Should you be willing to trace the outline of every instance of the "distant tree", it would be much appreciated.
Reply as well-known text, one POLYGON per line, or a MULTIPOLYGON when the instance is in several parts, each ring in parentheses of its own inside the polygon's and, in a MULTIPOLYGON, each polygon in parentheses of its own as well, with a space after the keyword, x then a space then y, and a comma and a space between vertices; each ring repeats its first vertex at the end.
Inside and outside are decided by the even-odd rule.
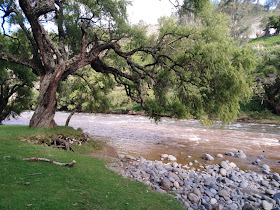
POLYGON ((257 84, 258 84, 256 93, 260 97, 270 105, 278 116, 280 116, 280 58, 279 47, 270 51, 262 51, 260 54, 260 59, 258 63, 259 63, 257 67, 257 74, 258 72, 256 79, 257 84))
POLYGON ((280 0, 266 0, 264 4, 265 7, 269 10, 270 9, 277 8, 278 4, 279 6, 280 0))
POLYGON ((265 30, 266 34, 266 36, 269 36, 270 34, 270 30, 271 28, 275 29, 275 31, 274 35, 279 35, 280 29, 280 14, 279 16, 275 15, 273 15, 269 17, 267 22, 265 30))

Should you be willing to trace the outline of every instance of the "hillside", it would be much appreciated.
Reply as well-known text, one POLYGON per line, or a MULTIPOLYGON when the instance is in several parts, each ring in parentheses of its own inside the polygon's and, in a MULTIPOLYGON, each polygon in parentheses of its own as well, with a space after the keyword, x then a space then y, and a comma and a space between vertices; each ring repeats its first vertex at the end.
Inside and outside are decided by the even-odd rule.
POLYGON ((265 37, 256 38, 251 40, 248 44, 248 46, 252 46, 254 48, 264 49, 266 50, 275 48, 280 46, 280 35, 277 36, 265 37))

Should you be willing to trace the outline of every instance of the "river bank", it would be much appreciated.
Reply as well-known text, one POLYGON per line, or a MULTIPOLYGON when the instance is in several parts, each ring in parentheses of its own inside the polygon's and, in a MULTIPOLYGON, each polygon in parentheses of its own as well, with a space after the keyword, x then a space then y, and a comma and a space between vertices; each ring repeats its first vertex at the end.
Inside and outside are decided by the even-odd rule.
MULTIPOLYGON (((158 192, 171 194, 190 210, 197 209, 207 209, 205 210, 218 209, 220 210, 225 209, 234 210, 238 209, 249 210, 262 209, 269 210, 273 209, 280 210, 280 177, 278 173, 270 173, 268 165, 261 165, 264 173, 260 174, 249 170, 243 171, 233 162, 226 160, 222 161, 218 164, 211 165, 211 160, 208 164, 200 165, 198 169, 193 168, 189 165, 182 166, 176 162, 176 157, 171 155, 163 154, 160 158, 165 159, 174 160, 166 163, 162 161, 149 161, 142 157, 136 158, 129 155, 119 155, 118 161, 109 164, 108 168, 121 174, 125 177, 130 178, 148 185, 158 192)), ((198 162, 193 164, 198 164, 198 162)))

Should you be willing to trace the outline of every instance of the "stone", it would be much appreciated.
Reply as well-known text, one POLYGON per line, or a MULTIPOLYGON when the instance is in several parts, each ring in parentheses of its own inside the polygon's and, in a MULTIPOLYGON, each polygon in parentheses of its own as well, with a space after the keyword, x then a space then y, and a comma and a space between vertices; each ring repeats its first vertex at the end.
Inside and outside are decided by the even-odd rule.
POLYGON ((211 161, 215 159, 211 156, 212 155, 207 154, 203 154, 202 156, 202 160, 203 159, 211 161))
POLYGON ((242 159, 247 157, 243 151, 242 150, 238 150, 238 153, 237 151, 236 155, 238 158, 242 158, 242 159))
POLYGON ((175 187, 178 189, 180 186, 178 182, 176 181, 172 184, 174 184, 174 188, 175 187))
POLYGON ((216 205, 217 201, 215 198, 211 198, 210 200, 210 204, 214 205, 215 203, 216 205))
POLYGON ((217 193, 217 192, 213 187, 212 189, 211 187, 210 192, 216 195, 217 193))
POLYGON ((199 189, 195 188, 193 192, 195 194, 198 196, 201 196, 201 193, 199 189))
POLYGON ((209 204, 205 202, 201 204, 205 207, 206 210, 212 210, 212 206, 209 204))
POLYGON ((232 168, 236 168, 237 166, 234 162, 231 162, 227 164, 232 168))
POLYGON ((248 203, 245 203, 243 207, 242 206, 242 210, 255 210, 255 208, 248 203))
POLYGON ((220 169, 220 173, 222 176, 226 176, 227 174, 227 170, 223 168, 220 169))
MULTIPOLYGON (((278 192, 274 194, 273 197, 274 200, 280 199, 280 192, 278 192)), ((279 203, 279 205, 280 205, 280 204, 279 203)))
POLYGON ((262 203, 262 207, 266 210, 271 210, 273 208, 273 204, 270 203, 265 200, 263 200, 262 203))
POLYGON ((266 171, 270 171, 270 167, 266 164, 263 164, 262 167, 263 170, 266 171))
POLYGON ((268 188, 269 188, 269 182, 265 180, 261 180, 260 184, 265 187, 268 188))
POLYGON ((168 154, 163 154, 162 153, 161 158, 167 159, 168 158, 168 154))
POLYGON ((276 194, 276 191, 270 189, 266 189, 265 192, 267 194, 272 195, 276 194))
POLYGON ((125 157, 125 155, 120 154, 118 155, 119 159, 124 159, 125 157))
POLYGON ((230 168, 227 162, 226 161, 222 161, 220 164, 221 167, 227 170, 230 168))
POLYGON ((232 152, 226 152, 225 155, 232 156, 234 156, 234 153, 232 152))
POLYGON ((248 187, 248 182, 244 180, 240 183, 239 187, 240 185, 240 188, 244 188, 243 189, 248 187))
POLYGON ((130 155, 125 155, 125 158, 132 160, 136 160, 136 158, 130 155))
POLYGON ((237 210, 238 208, 238 207, 235 203, 231 203, 233 204, 228 205, 228 208, 232 210, 237 210))
POLYGON ((229 192, 224 189, 220 190, 219 190, 218 194, 223 197, 230 197, 229 193, 227 193, 229 192))
POLYGON ((172 165, 172 167, 177 168, 179 164, 177 162, 173 162, 172 165))
POLYGON ((198 203, 200 200, 198 196, 193 193, 189 193, 188 195, 188 199, 193 203, 198 203))
POLYGON ((168 155, 168 160, 171 161, 176 161, 178 159, 176 157, 172 155, 168 155))
POLYGON ((219 158, 223 158, 223 155, 221 154, 217 154, 216 157, 219 158))
POLYGON ((273 179, 277 181, 280 181, 280 177, 278 173, 273 173, 273 179))
POLYGON ((140 163, 145 163, 147 160, 143 157, 141 155, 140 159, 139 157, 140 163))
POLYGON ((172 185, 169 179, 167 178, 165 178, 161 180, 161 186, 166 190, 170 189, 172 185))

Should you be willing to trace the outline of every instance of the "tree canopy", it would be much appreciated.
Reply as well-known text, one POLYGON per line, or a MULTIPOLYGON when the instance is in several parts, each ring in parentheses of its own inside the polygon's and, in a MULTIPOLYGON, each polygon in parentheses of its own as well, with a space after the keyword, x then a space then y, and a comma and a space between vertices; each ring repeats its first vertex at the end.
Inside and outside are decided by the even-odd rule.
MULTIPOLYGON (((31 93, 31 88, 33 87, 33 83, 36 79, 36 77, 29 68, 16 64, 6 62, 0 60, 0 124, 4 120, 10 117, 14 117, 20 114, 22 111, 30 109, 31 93)), ((24 53, 17 50, 18 43, 20 38, 10 40, 9 38, 0 35, 0 46, 4 49, 9 49, 15 52, 13 54, 17 54, 24 53)), ((19 38, 20 34, 17 35, 19 38)))
MULTIPOLYGON (((168 115, 179 118, 192 116, 201 119, 208 119, 208 115, 212 114, 226 122, 235 119, 239 106, 237 102, 248 93, 247 73, 253 68, 253 59, 250 52, 235 45, 228 35, 227 20, 224 15, 214 10, 207 1, 201 1, 201 4, 189 5, 197 1, 189 1, 188 7, 195 10, 199 18, 199 26, 181 25, 172 19, 162 18, 158 34, 148 37, 143 27, 139 26, 132 27, 126 24, 126 7, 128 2, 121 0, 106 0, 102 1, 94 0, 79 0, 75 1, 49 0, 40 1, 26 0, 19 0, 19 4, 12 0, 1 0, 1 9, 4 13, 3 20, 7 22, 12 26, 17 25, 28 40, 25 45, 26 54, 15 55, 9 50, 0 50, 0 59, 12 63, 17 63, 30 68, 40 77, 40 92, 36 109, 30 123, 31 127, 52 127, 56 124, 53 119, 57 103, 56 93, 60 82, 89 64, 94 71, 107 75, 112 75, 117 83, 123 86, 127 94, 131 99, 140 104, 149 116, 158 119, 164 115, 168 115), (52 23, 51 27, 47 29, 50 25, 45 23, 52 23)), ((6 25, 2 25, 5 29, 6 25)))

